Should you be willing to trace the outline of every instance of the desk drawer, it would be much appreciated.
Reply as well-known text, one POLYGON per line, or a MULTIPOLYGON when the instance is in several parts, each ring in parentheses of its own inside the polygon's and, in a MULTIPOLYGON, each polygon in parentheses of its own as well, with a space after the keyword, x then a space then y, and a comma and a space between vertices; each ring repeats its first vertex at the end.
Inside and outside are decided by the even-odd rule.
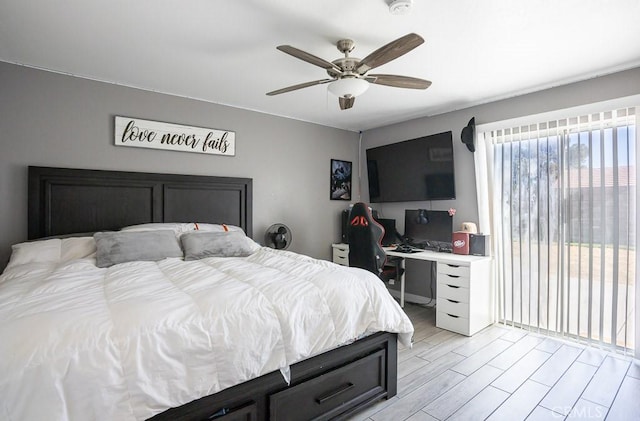
POLYGON ((445 274, 460 277, 470 278, 470 267, 467 265, 459 265, 448 263, 441 263, 441 262, 437 264, 437 270, 438 274, 445 274))
POLYGON ((451 284, 438 282, 437 287, 437 298, 445 298, 465 303, 469 303, 469 289, 467 288, 456 286, 451 284))
POLYGON ((436 313, 436 326, 438 327, 468 336, 470 331, 468 318, 458 317, 439 310, 436 313))
POLYGON ((361 403, 376 397, 382 397, 386 395, 385 364, 386 350, 380 350, 335 370, 274 394, 270 396, 270 420, 294 420, 331 419, 345 411, 361 403))
POLYGON ((347 247, 338 247, 334 246, 333 249, 333 255, 336 256, 336 255, 339 256, 348 257, 349 253, 349 248, 347 247))
POLYGON ((334 243, 332 254, 333 262, 345 266, 349 266, 349 262, 348 258, 349 254, 349 250, 348 245, 335 245, 334 243))
POLYGON ((470 282, 468 276, 462 276, 443 273, 437 273, 437 279, 438 283, 442 283, 452 285, 468 288, 470 287, 470 282))
POLYGON ((437 310, 455 316, 468 319, 469 317, 469 303, 454 300, 447 298, 437 297, 437 310))
POLYGON ((333 262, 344 266, 349 266, 348 253, 347 256, 337 255, 334 250, 333 261, 333 262))

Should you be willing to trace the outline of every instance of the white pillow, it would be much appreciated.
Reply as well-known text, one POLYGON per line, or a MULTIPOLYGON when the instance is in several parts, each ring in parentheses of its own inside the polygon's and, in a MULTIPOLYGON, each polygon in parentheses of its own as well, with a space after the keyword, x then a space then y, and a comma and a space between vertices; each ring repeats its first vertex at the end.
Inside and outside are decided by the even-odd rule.
POLYGON ((46 262, 55 263, 60 261, 62 240, 60 239, 47 239, 49 240, 44 240, 20 243, 12 246, 12 253, 7 268, 14 266, 30 263, 46 262))
POLYGON ((240 231, 244 232, 240 227, 232 225, 204 223, 149 223, 145 224, 142 224, 124 227, 119 231, 147 231, 168 230, 172 230, 178 239, 183 233, 193 231, 213 231, 217 232, 232 231, 240 231))
POLYGON ((96 254, 96 244, 93 237, 71 237, 62 239, 60 261, 66 261, 91 257, 96 254))
POLYGON ((91 257, 96 251, 95 240, 91 237, 71 237, 67 238, 55 238, 26 242, 13 245, 11 257, 7 267, 15 266, 30 263, 58 263, 71 260, 91 257))
POLYGON ((229 232, 236 231, 240 231, 244 233, 242 228, 234 225, 224 224, 197 223, 197 230, 204 231, 211 231, 220 232, 231 231, 229 232))
POLYGON ((143 224, 128 226, 121 229, 120 231, 126 231, 139 232, 148 231, 169 230, 173 231, 177 238, 183 233, 189 231, 195 230, 195 224, 191 223, 146 223, 148 224, 143 224))

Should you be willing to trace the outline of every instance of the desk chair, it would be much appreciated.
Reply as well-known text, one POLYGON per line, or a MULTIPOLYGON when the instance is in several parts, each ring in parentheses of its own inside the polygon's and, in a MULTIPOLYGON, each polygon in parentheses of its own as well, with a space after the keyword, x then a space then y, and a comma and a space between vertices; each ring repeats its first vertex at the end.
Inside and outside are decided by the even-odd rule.
POLYGON ((375 274, 382 280, 387 282, 391 279, 399 279, 402 273, 400 266, 401 259, 397 258, 388 259, 381 244, 381 241, 384 235, 384 229, 379 223, 375 221, 367 204, 358 201, 353 207, 350 213, 348 229, 349 247, 349 266, 362 268, 375 274))

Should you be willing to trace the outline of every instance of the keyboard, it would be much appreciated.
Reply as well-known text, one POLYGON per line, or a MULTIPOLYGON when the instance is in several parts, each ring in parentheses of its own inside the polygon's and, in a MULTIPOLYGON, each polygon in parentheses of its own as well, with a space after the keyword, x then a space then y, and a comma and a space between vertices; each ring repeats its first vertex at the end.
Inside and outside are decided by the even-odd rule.
POLYGON ((418 253, 422 251, 436 251, 442 253, 449 253, 453 252, 451 244, 438 241, 423 241, 423 242, 412 244, 399 244, 393 251, 400 253, 418 253))
POLYGON ((413 246, 405 245, 399 245, 393 250, 394 252, 407 253, 414 253, 422 251, 422 250, 411 247, 413 246))

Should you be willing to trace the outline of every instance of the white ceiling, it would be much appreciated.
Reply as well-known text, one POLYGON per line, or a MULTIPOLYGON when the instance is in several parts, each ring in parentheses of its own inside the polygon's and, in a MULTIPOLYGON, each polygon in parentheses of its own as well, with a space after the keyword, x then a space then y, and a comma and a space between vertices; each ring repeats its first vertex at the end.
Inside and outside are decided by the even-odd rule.
POLYGON ((90 0, 67 0, 59 3, 45 0, 0 0, 0 60, 112 83, 198 99, 355 131, 448 111, 640 66, 640 0, 413 0, 412 14, 401 16, 389 14, 388 0, 90 0), (431 80, 434 84, 425 91, 373 85, 356 100, 353 109, 340 111, 337 98, 328 92, 325 84, 270 97, 264 94, 279 88, 328 77, 324 70, 276 50, 277 45, 288 44, 330 61, 342 56, 335 46, 337 40, 348 37, 357 43, 352 56, 362 58, 385 44, 413 31, 427 40, 411 52, 376 69, 375 73, 397 74, 431 80))

